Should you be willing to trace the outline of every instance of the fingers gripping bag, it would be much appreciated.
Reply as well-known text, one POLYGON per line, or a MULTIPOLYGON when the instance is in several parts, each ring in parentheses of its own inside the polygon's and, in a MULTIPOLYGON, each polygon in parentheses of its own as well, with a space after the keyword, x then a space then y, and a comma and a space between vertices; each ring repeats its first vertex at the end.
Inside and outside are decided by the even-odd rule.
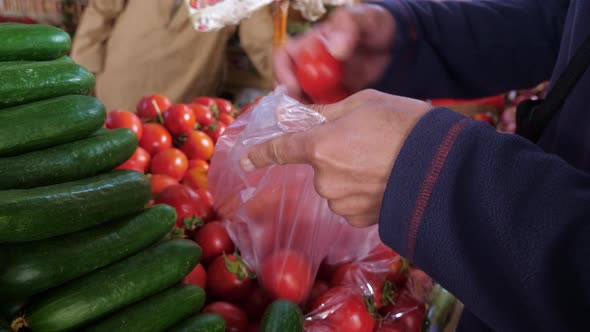
POLYGON ((283 134, 307 130, 326 121, 323 116, 288 97, 279 89, 260 101, 255 107, 241 115, 224 133, 217 143, 209 174, 210 187, 215 199, 216 209, 224 219, 228 233, 239 249, 244 260, 256 273, 261 284, 272 296, 288 299, 300 304, 307 299, 320 264, 327 256, 343 231, 352 227, 342 218, 331 212, 325 199, 321 198, 315 191, 313 169, 307 164, 273 165, 250 172, 244 172, 240 166, 240 159, 252 146, 283 134))

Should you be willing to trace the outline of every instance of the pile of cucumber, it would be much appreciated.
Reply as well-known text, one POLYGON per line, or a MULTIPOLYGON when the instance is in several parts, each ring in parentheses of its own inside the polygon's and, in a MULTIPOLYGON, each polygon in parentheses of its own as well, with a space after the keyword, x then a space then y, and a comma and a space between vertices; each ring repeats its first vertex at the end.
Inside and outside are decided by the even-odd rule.
POLYGON ((28 331, 39 332, 72 331, 165 331, 176 328, 185 331, 224 331, 225 323, 221 317, 214 315, 194 316, 204 304, 205 292, 197 286, 180 284, 181 280, 197 265, 201 257, 201 249, 193 242, 186 240, 171 240, 166 236, 173 227, 176 217, 175 209, 166 205, 146 206, 150 198, 151 188, 148 178, 137 172, 113 169, 133 155, 138 143, 135 134, 127 129, 108 130, 103 128, 106 112, 100 101, 88 95, 94 87, 94 75, 67 57, 71 44, 68 34, 54 27, 8 23, 0 25, 0 331, 28 331))

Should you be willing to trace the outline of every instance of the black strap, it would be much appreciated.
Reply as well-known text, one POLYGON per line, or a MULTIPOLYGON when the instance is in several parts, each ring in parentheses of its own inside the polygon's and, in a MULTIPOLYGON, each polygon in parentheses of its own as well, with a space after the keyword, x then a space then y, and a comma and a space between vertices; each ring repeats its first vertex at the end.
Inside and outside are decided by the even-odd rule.
POLYGON ((517 133, 534 141, 539 139, 543 131, 556 113, 560 110, 569 94, 590 65, 590 35, 588 35, 575 54, 563 72, 548 93, 544 101, 529 101, 521 103, 518 108, 517 117, 517 133))

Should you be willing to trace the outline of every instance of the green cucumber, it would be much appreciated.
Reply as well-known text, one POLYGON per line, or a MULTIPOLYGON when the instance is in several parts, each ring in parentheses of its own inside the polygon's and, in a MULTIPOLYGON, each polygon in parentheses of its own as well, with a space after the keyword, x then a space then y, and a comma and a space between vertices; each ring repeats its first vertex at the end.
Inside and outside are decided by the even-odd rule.
POLYGON ((26 305, 27 299, 23 297, 19 297, 9 296, 2 295, 0 301, 0 318, 6 319, 8 321, 16 317, 20 314, 22 309, 26 305))
POLYGON ((86 137, 97 131, 104 123, 106 119, 106 111, 102 103, 97 99, 92 97, 79 95, 70 95, 0 110, 0 156, 9 156, 21 154, 70 142, 86 137))
POLYGON ((12 157, 0 158, 0 189, 23 189, 49 185, 82 179, 112 170, 126 161, 135 152, 138 142, 137 137, 131 130, 124 128, 119 128, 69 143, 12 157))
POLYGON ((5 263, 0 268, 0 294, 9 295, 30 296, 60 285, 100 268, 130 256, 163 238, 172 228, 176 219, 175 209, 167 205, 157 205, 124 220, 119 220, 75 233, 39 241, 14 244, 0 245, 0 256, 4 257, 5 263))
POLYGON ((201 257, 201 248, 195 243, 188 240, 173 240, 163 242, 126 259, 82 277, 60 287, 49 291, 32 303, 30 307, 25 309, 25 315, 15 325, 25 325, 37 332, 68 331, 74 329, 173 286, 189 273, 198 263, 201 257))
POLYGON ((61 96, 73 94, 87 94, 93 89, 95 82, 95 78, 93 74, 84 68, 76 64, 53 60, 42 63, 34 63, 30 65, 23 65, 7 67, 0 70, 0 108, 29 103, 35 101, 61 96))
MULTIPOLYGON (((5 62, 0 62, 0 70, 10 67, 24 65, 29 65, 38 63, 39 64, 43 64, 47 62, 45 61, 3 61, 5 62)), ((51 60, 55 63, 76 63, 68 56, 63 56, 55 60, 51 60)))
POLYGON ((277 331, 286 332, 303 332, 303 323, 304 325, 303 315, 299 307, 294 303, 290 301, 282 299, 278 299, 268 306, 263 315, 260 327, 260 332, 273 332, 277 331))
POLYGON ((0 24, 0 54, 0 61, 29 60, 35 61, 56 59, 65 54, 71 49, 71 39, 68 33, 58 28, 49 25, 17 24, 0 24))
POLYGON ((132 305, 121 310, 112 315, 98 321, 87 328, 81 330, 84 332, 107 332, 148 331, 165 331, 172 326, 200 310, 205 302, 205 293, 203 289, 198 286, 190 285, 179 285, 171 288, 132 305))
POLYGON ((173 327, 167 332, 224 332, 226 325, 225 320, 220 316, 216 314, 209 313, 205 313, 190 318, 173 327))
POLYGON ((143 174, 133 171, 122 170, 99 175, 91 178, 49 186, 27 189, 16 189, 0 191, 0 242, 14 242, 40 240, 85 229, 99 224, 129 215, 141 209, 150 200, 151 186, 149 179, 143 174))

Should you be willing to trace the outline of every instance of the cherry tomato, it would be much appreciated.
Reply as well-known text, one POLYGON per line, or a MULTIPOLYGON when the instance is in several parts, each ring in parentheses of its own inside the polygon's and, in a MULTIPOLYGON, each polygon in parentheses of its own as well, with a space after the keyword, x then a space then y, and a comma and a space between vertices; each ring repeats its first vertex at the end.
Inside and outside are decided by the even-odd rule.
POLYGON ((133 155, 124 163, 115 169, 122 169, 133 170, 146 174, 148 166, 150 162, 150 156, 142 147, 137 147, 133 155))
POLYGON ((234 109, 234 108, 231 102, 225 99, 221 98, 214 98, 215 102, 220 115, 224 113, 227 114, 231 114, 234 109))
MULTIPOLYGON (((334 273, 332 277, 331 284, 334 286, 350 286, 361 287, 367 291, 372 292, 375 308, 378 309, 384 305, 383 296, 385 280, 385 276, 384 275, 368 271, 369 267, 363 267, 362 263, 348 263, 340 266, 334 273)), ((390 302, 393 295, 393 291, 391 294, 386 294, 387 298, 387 302, 390 302)))
POLYGON ((202 261, 206 263, 218 256, 224 253, 227 254, 231 254, 234 249, 234 245, 228 234, 224 224, 218 221, 214 221, 206 224, 199 229, 194 238, 195 242, 202 248, 202 261))
POLYGON ((205 208, 201 203, 198 194, 188 187, 184 185, 179 184, 177 185, 171 186, 165 189, 156 197, 155 202, 157 204, 167 204, 175 208, 177 215, 177 220, 176 225, 179 227, 185 227, 185 222, 192 221, 195 217, 202 218, 206 213, 205 208))
POLYGON ((262 275, 261 279, 262 285, 274 298, 280 298, 287 299, 296 303, 301 303, 309 295, 313 282, 311 267, 307 259, 301 254, 292 250, 284 250, 273 254, 265 260, 261 268, 262 275))
POLYGON ((208 189, 208 184, 207 180, 208 178, 208 171, 200 168, 193 168, 188 170, 182 182, 187 185, 196 190, 201 188, 208 189))
POLYGON ((190 160, 189 161, 189 169, 198 168, 208 171, 209 167, 209 163, 207 161, 199 159, 192 159, 190 160))
POLYGON ((171 101, 167 97, 157 94, 142 97, 136 107, 138 116, 145 119, 158 119, 158 110, 162 113, 172 105, 171 101), (153 105, 157 105, 157 108, 153 105))
POLYGON ((115 110, 108 113, 106 121, 106 128, 112 129, 121 128, 127 128, 131 130, 135 133, 139 140, 141 139, 143 132, 143 128, 142 123, 138 116, 134 113, 128 111, 120 110, 115 110))
POLYGON ((139 145, 143 148, 152 156, 153 156, 159 152, 172 147, 172 138, 169 132, 162 125, 155 123, 144 123, 143 128, 143 134, 141 139, 139 145))
POLYGON ((205 216, 203 217, 205 221, 209 221, 213 216, 214 212, 214 200, 213 196, 210 191, 205 188, 199 188, 195 190, 199 197, 200 201, 207 211, 205 216))
POLYGON ((183 178, 188 168, 188 159, 185 154, 181 151, 175 148, 169 148, 158 153, 153 157, 151 165, 151 174, 165 174, 179 181, 183 178))
POLYGON ((317 320, 313 319, 315 320, 305 320, 304 323, 304 331, 307 332, 339 332, 336 328, 335 326, 330 323, 323 320, 317 320))
POLYGON ((216 143, 218 139, 224 132, 226 128, 226 126, 223 122, 219 121, 215 121, 215 122, 204 130, 205 133, 210 136, 214 143, 216 143))
POLYGON ((406 332, 406 331, 403 326, 403 325, 398 322, 384 321, 380 326, 379 325, 375 331, 376 332, 406 332))
POLYGON ((186 139, 179 148, 186 154, 189 159, 198 159, 207 160, 211 158, 213 154, 214 150, 214 144, 212 139, 206 134, 200 131, 191 130, 187 135, 186 139))
POLYGON ((190 106, 196 118, 196 122, 198 123, 200 127, 206 127, 213 123, 213 119, 214 119, 212 111, 206 106, 201 104, 192 104, 188 106, 190 106))
POLYGON ((149 177, 152 187, 152 196, 153 196, 158 194, 167 188, 174 185, 178 185, 180 183, 175 179, 173 178, 168 175, 162 174, 153 174, 149 177))
POLYGON ((318 298, 328 291, 330 288, 330 284, 325 281, 321 280, 317 279, 319 280, 316 280, 310 292, 308 303, 312 303, 318 298))
POLYGON ((263 315, 266 308, 271 304, 272 300, 266 292, 260 287, 256 287, 242 302, 242 306, 245 310, 250 321, 256 321, 260 320, 263 315))
POLYGON ((170 107, 163 113, 164 125, 169 131, 173 135, 177 136, 189 133, 195 129, 196 119, 195 115, 189 106, 184 104, 175 104, 170 107))
POLYGON ((218 120, 222 122, 227 126, 228 126, 236 120, 230 115, 225 113, 221 113, 218 118, 218 120))
POLYGON ((221 254, 212 261, 208 267, 207 284, 208 282, 208 291, 219 299, 229 301, 233 303, 240 301, 250 294, 254 285, 254 280, 249 277, 252 273, 242 261, 232 254, 226 255, 221 254))
POLYGON ((212 313, 220 315, 225 320, 226 324, 226 332, 246 332, 248 328, 248 320, 246 314, 243 310, 236 306, 230 303, 226 302, 215 302, 208 305, 203 309, 202 313, 212 313))
POLYGON ((338 305, 337 309, 326 316, 325 320, 335 326, 339 332, 372 332, 376 322, 367 309, 361 294, 353 289, 350 289, 340 286, 331 289, 316 300, 313 304, 314 311, 323 309, 327 310, 338 305))
POLYGON ((207 106, 205 107, 211 108, 212 106, 216 106, 216 103, 214 98, 208 97, 196 97, 192 102, 193 104, 197 104, 207 106))
POLYGON ((386 318, 400 324, 404 327, 404 331, 411 332, 417 332, 421 331, 424 319, 425 319, 425 305, 414 298, 411 295, 406 289, 399 296, 396 301, 395 304, 384 307, 381 311, 386 313, 386 318))
POLYGON ((202 264, 198 264, 183 280, 183 283, 188 284, 196 285, 202 287, 200 288, 205 289, 207 285, 207 273, 204 268, 202 264))
POLYGON ((343 77, 343 64, 331 55, 322 41, 317 38, 310 46, 305 48, 295 59, 295 75, 304 92, 315 101, 318 98, 326 99, 332 93, 337 92, 342 90, 341 86, 343 77))

